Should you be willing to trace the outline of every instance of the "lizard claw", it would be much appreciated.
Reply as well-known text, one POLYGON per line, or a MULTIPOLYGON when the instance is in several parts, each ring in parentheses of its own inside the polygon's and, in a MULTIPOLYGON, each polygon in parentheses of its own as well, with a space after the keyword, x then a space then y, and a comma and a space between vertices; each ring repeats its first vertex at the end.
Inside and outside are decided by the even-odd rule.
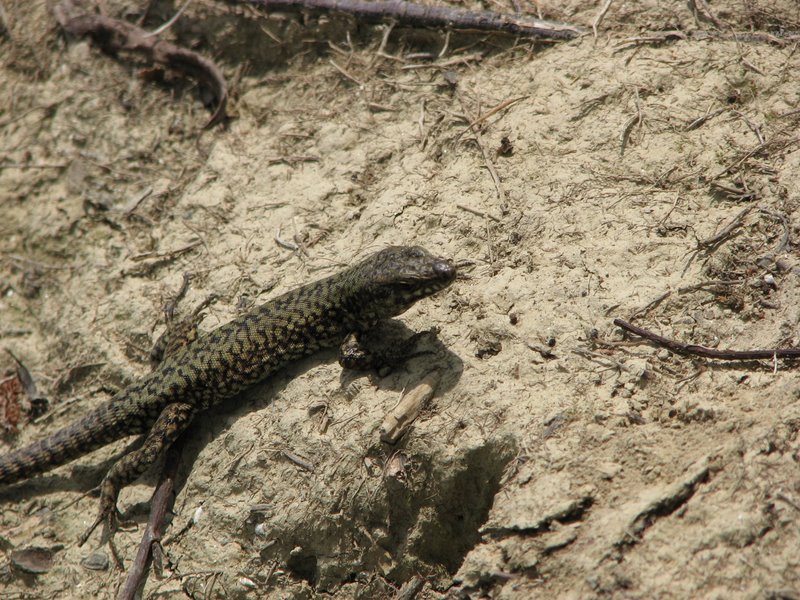
POLYGON ((118 569, 123 569, 123 563, 121 558, 114 543, 114 536, 119 527, 121 515, 117 509, 115 503, 109 508, 101 508, 97 517, 90 527, 81 535, 78 544, 79 547, 83 545, 98 526, 105 521, 107 529, 106 530, 107 540, 115 563, 118 569))
POLYGON ((107 526, 107 531, 110 539, 112 539, 119 528, 119 524, 121 516, 115 505, 111 509, 101 508, 98 515, 92 525, 80 536, 78 543, 79 547, 83 545, 98 526, 105 521, 107 526))

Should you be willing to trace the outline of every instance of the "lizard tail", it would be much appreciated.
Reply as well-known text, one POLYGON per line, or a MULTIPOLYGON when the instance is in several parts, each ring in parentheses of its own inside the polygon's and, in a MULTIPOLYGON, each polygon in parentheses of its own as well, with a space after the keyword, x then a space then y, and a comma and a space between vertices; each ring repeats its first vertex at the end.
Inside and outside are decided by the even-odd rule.
POLYGON ((135 432, 128 428, 125 432, 119 426, 119 416, 113 401, 100 407, 52 435, 4 456, 0 456, 0 483, 7 484, 15 482, 54 468, 135 432))

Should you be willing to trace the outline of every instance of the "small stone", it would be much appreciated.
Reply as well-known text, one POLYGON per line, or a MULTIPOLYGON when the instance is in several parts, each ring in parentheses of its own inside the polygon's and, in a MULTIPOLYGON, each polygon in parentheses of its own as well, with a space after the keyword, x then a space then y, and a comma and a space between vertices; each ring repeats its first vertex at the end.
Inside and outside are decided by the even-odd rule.
POLYGON ((202 505, 201 504, 194 512, 192 517, 192 521, 193 525, 198 525, 200 522, 204 514, 204 510, 202 505))
POLYGON ((546 537, 545 544, 543 550, 547 553, 566 547, 577 539, 577 532, 575 527, 563 527, 561 529, 546 537))
POLYGON ((100 551, 95 551, 85 557, 81 560, 81 565, 85 568, 90 570, 101 571, 109 570, 110 562, 107 553, 100 551))
POLYGON ((765 269, 769 268, 772 264, 772 262, 771 258, 767 257, 762 257, 758 259, 757 258, 756 264, 760 267, 765 269))
POLYGON ((243 587, 247 589, 255 589, 259 586, 252 579, 245 577, 239 577, 239 584, 243 587))
POLYGON ((42 574, 47 572, 52 568, 53 562, 53 551, 47 548, 37 547, 28 547, 11 552, 10 558, 11 562, 15 568, 26 573, 37 574, 42 574))
POLYGON ((596 468, 601 478, 606 480, 610 480, 617 476, 622 470, 622 466, 616 463, 609 462, 607 463, 603 463, 596 468))

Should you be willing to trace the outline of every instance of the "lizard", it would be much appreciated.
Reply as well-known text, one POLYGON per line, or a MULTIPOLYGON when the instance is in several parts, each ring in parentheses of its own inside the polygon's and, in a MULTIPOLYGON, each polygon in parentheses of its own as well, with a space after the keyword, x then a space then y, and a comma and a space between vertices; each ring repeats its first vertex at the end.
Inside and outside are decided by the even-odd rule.
POLYGON ((98 525, 106 521, 112 534, 116 529, 119 517, 117 501, 120 490, 144 473, 186 429, 197 414, 264 380, 288 364, 322 349, 335 346, 350 334, 368 331, 380 322, 401 314, 416 302, 449 286, 456 279, 457 269, 452 261, 436 257, 421 247, 391 246, 372 254, 360 262, 338 273, 287 292, 167 353, 149 374, 118 392, 109 400, 73 423, 43 439, 0 457, 0 485, 10 484, 54 468, 125 437, 144 434, 143 444, 117 461, 101 481, 98 517, 80 539, 82 545, 98 525))

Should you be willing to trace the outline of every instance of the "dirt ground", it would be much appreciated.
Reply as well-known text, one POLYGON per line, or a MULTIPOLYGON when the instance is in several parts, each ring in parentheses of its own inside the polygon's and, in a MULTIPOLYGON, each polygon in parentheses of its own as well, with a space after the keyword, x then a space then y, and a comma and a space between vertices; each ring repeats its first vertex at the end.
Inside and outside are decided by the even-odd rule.
MULTIPOLYGON (((729 362, 680 356, 622 333, 611 321, 620 317, 681 342, 740 349, 800 346, 800 256, 794 243, 800 233, 800 58, 795 41, 726 35, 732 30, 780 34, 800 28, 798 2, 757 0, 612 2, 596 36, 556 43, 492 36, 392 28, 382 48, 386 26, 359 25, 344 17, 265 15, 207 0, 194 0, 164 37, 217 60, 231 85, 230 123, 206 130, 208 94, 184 77, 157 71, 134 55, 109 56, 88 41, 63 37, 48 1, 1 0, 0 21, 0 343, 26 365, 49 404, 40 416, 24 400, 18 430, 3 433, 1 452, 41 438, 86 413, 148 370, 148 350, 164 327, 163 306, 176 297, 185 272, 193 278, 177 309, 183 316, 214 294, 201 327, 209 330, 281 292, 331 273, 388 244, 419 244, 440 255, 472 263, 449 290, 416 305, 399 319, 410 330, 441 329, 428 354, 385 376, 342 374, 333 350, 299 363, 194 423, 183 456, 174 514, 164 542, 163 579, 149 576, 142 598, 800 598, 800 439, 800 386, 795 365, 782 361, 729 362), (433 368, 442 379, 435 395, 399 445, 381 443, 378 430, 384 415, 433 368), (414 580, 425 584, 416 596, 397 592, 414 580), (706 40, 688 35, 699 30, 723 32, 706 40)), ((80 548, 76 540, 95 515, 97 498, 89 493, 129 442, 120 442, 35 479, 0 490, 0 598, 113 598, 124 581, 98 531, 80 548), (52 558, 33 574, 20 557, 31 547, 52 558)), ((119 503, 131 525, 115 537, 126 571, 136 555, 158 469, 124 490, 119 503)), ((99 2, 107 13, 154 29, 174 15, 180 2, 99 2)), ((522 2, 522 9, 590 29, 604 2, 522 2)), ((12 376, 15 363, 0 353, 0 380, 12 376)), ((511 2, 493 2, 482 7, 511 12, 511 2)))

